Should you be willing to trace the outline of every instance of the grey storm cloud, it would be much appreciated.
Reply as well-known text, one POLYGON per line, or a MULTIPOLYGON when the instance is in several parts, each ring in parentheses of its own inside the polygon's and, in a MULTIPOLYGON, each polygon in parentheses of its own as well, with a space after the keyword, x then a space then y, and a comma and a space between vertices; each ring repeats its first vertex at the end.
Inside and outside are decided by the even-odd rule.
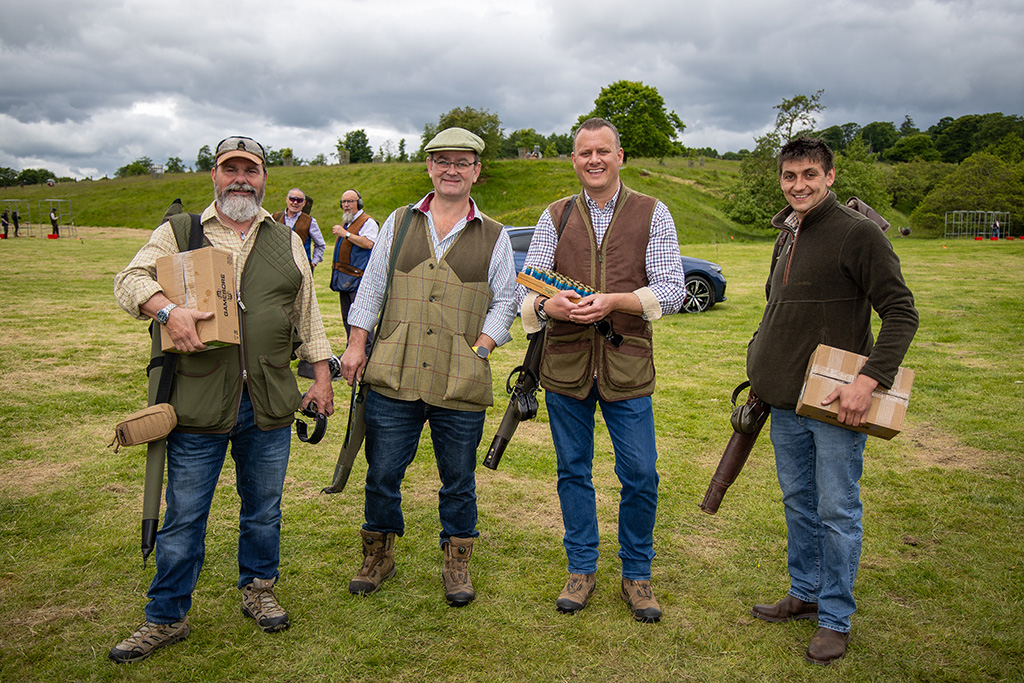
POLYGON ((0 32, 0 166, 45 167, 61 175, 102 176, 143 155, 160 162, 174 155, 191 165, 199 148, 232 133, 250 134, 273 148, 291 147, 301 159, 332 152, 337 140, 350 130, 365 128, 374 147, 403 138, 415 150, 424 125, 454 107, 469 106, 498 114, 506 131, 534 127, 540 133, 568 132, 578 116, 590 110, 602 87, 619 80, 637 80, 655 87, 687 125, 683 144, 727 151, 747 147, 775 121, 772 107, 785 98, 825 90, 819 126, 901 120, 908 114, 923 129, 945 116, 993 112, 1024 114, 1024 54, 1020 39, 1024 23, 1024 3, 1014 0, 826 0, 812 4, 791 0, 712 3, 683 0, 588 1, 526 0, 517 3, 395 0, 384 3, 360 0, 283 3, 255 0, 245 3, 43 0, 6 6, 0 32))

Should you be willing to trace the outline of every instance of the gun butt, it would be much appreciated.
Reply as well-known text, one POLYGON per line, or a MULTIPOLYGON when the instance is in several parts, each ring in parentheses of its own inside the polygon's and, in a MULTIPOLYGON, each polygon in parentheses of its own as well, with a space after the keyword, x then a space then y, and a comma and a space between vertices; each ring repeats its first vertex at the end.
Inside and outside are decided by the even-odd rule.
POLYGON ((486 456, 483 462, 484 466, 493 470, 497 469, 501 458, 510 440, 499 433, 494 438, 486 456))

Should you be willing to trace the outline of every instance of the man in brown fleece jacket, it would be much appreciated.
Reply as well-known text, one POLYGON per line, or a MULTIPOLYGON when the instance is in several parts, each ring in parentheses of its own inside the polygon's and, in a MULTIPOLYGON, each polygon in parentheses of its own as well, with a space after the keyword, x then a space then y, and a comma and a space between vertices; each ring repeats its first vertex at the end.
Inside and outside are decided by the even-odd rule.
POLYGON ((778 159, 781 188, 789 204, 771 223, 779 230, 766 287, 767 304, 759 327, 747 349, 747 373, 754 392, 771 406, 771 435, 787 521, 790 586, 788 595, 774 605, 754 605, 752 615, 772 623, 815 618, 819 626, 805 654, 807 661, 826 665, 845 655, 855 603, 852 592, 861 552, 862 514, 859 486, 866 435, 794 413, 809 357, 820 342, 869 357, 857 377, 825 398, 823 405, 838 401, 838 421, 851 426, 863 425, 876 386, 890 387, 916 331, 919 318, 890 242, 872 221, 838 202, 830 188, 835 179, 833 153, 823 141, 799 137, 783 146, 778 159), (871 309, 882 318, 877 341, 872 340, 871 309))

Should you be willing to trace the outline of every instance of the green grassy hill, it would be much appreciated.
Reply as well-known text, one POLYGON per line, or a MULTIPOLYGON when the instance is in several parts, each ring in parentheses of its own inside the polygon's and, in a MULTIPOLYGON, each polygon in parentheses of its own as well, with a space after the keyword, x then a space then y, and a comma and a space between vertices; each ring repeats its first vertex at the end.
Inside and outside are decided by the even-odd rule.
MULTIPOLYGON (((53 187, 37 186, 2 188, 0 199, 18 199, 30 202, 33 223, 45 223, 46 199, 70 199, 74 225, 152 229, 173 199, 181 197, 187 209, 196 210, 206 206, 212 197, 210 177, 205 173, 169 174, 155 180, 148 176, 65 183, 53 187)), ((775 237, 770 232, 744 228, 726 218, 724 209, 739 168, 738 162, 710 160, 690 168, 688 159, 651 160, 639 159, 630 162, 622 171, 623 181, 632 188, 662 199, 672 212, 682 244, 715 243, 733 239, 758 241, 775 237)), ((339 199, 344 190, 355 187, 364 195, 367 212, 381 220, 398 206, 416 200, 430 190, 430 182, 422 162, 333 166, 273 167, 269 174, 265 207, 272 212, 283 208, 286 191, 297 186, 315 199, 313 214, 326 230, 341 219, 339 199)), ((534 225, 546 206, 553 200, 580 190, 569 160, 520 161, 506 160, 488 163, 472 194, 484 211, 497 220, 510 225, 534 225)))

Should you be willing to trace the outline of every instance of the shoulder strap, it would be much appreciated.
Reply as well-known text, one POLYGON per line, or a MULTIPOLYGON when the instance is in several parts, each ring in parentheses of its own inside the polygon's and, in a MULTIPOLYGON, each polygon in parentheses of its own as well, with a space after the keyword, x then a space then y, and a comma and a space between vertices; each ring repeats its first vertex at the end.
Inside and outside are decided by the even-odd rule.
MULTIPOLYGON (((161 372, 154 403, 168 403, 172 392, 178 355, 171 353, 164 353, 152 358, 147 369, 147 373, 157 366, 161 366, 161 372)), ((188 239, 188 250, 193 250, 203 247, 204 233, 200 214, 189 213, 191 222, 188 239)), ((150 326, 151 335, 157 337, 161 334, 158 324, 154 321, 150 326)))
POLYGON ((559 239, 567 224, 570 215, 576 203, 577 194, 570 197, 566 210, 563 213, 560 223, 556 230, 556 237, 559 239))
MULTIPOLYGON (((405 213, 398 229, 394 236, 389 257, 389 265, 385 288, 380 310, 380 315, 383 316, 384 309, 387 301, 396 265, 397 256, 408 231, 413 216, 414 208, 414 204, 409 204, 406 208, 405 213)), ((375 335, 371 344, 370 353, 367 354, 368 359, 377 341, 379 335, 375 335)))

